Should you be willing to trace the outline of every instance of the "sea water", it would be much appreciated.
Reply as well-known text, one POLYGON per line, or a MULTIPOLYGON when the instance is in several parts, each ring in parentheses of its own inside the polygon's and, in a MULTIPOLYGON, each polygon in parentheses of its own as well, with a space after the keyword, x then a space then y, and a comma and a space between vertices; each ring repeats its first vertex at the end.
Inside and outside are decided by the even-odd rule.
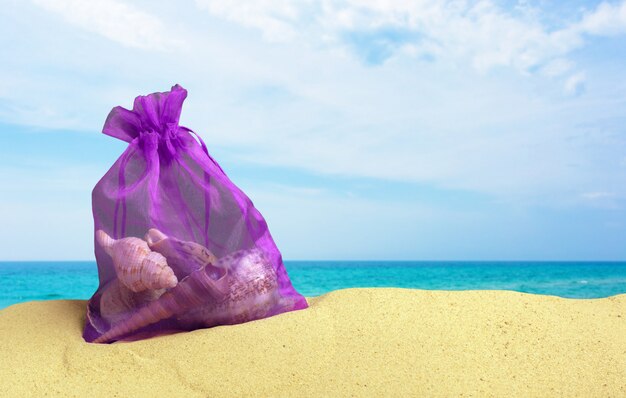
MULTIPOLYGON (((528 293, 554 295, 569 298, 597 298, 626 293, 626 262, 471 262, 387 261, 286 261, 285 266, 295 288, 302 294, 308 297, 320 295, 333 290, 354 287, 393 287, 440 290, 479 290, 486 289, 511 290, 528 293)), ((88 299, 98 287, 97 268, 95 262, 0 262, 0 309, 16 303, 35 300, 70 299, 88 299)))

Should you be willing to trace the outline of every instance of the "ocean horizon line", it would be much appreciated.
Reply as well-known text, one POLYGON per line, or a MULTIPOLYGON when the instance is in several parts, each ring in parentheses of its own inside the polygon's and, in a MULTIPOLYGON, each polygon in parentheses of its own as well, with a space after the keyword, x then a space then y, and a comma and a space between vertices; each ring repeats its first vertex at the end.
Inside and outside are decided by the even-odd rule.
MULTIPOLYGON (((571 298, 597 298, 626 293, 626 261, 495 261, 391 260, 284 260, 284 266, 295 288, 306 297, 316 296, 338 289, 354 287, 392 287, 434 290, 512 290, 529 293, 552 295, 571 298)), ((87 300, 98 287, 98 269, 95 260, 79 261, 58 261, 0 261, 0 309, 14 303, 39 299, 82 298, 87 300)))
MULTIPOLYGON (((517 259, 511 260, 507 259, 503 260, 481 259, 476 260, 474 259, 445 260, 435 259, 283 259, 283 262, 297 263, 302 262, 335 262, 358 263, 368 262, 403 263, 575 263, 579 264, 586 263, 626 263, 626 259, 614 260, 595 259, 575 260, 541 260, 531 259, 533 260, 517 259)), ((95 263, 96 259, 81 260, 56 260, 36 259, 32 260, 0 260, 0 264, 9 263, 95 263)))

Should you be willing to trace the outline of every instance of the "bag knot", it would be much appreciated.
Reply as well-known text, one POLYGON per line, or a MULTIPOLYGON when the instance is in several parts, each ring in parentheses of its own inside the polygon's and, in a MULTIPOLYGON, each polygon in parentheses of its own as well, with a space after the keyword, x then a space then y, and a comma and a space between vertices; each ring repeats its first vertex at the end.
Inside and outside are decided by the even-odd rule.
POLYGON ((113 108, 106 119, 103 129, 103 133, 130 143, 137 137, 149 135, 155 135, 160 138, 164 138, 168 141, 176 137, 179 129, 178 123, 183 103, 187 95, 187 91, 176 83, 169 92, 158 92, 143 96, 136 97, 131 111, 120 106, 113 108))

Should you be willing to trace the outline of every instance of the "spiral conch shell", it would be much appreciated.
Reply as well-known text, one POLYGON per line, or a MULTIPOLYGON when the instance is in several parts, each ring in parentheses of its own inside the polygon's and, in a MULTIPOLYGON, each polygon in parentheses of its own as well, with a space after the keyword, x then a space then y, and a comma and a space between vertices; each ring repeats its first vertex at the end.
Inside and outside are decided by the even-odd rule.
POLYGON ((117 276, 120 281, 133 292, 139 292, 150 289, 154 290, 165 288, 171 288, 177 285, 178 280, 172 269, 168 265, 165 257, 159 253, 151 251, 147 243, 139 238, 133 237, 128 237, 117 240, 112 238, 101 229, 96 232, 96 239, 100 246, 112 257, 117 276))
POLYGON ((173 270, 179 280, 181 280, 192 272, 202 268, 209 264, 217 264, 217 258, 213 253, 203 246, 195 242, 183 241, 173 237, 169 237, 156 228, 152 228, 147 233, 144 238, 151 250, 159 253, 166 257, 168 264, 173 270))
POLYGON ((229 272, 229 296, 221 302, 210 302, 181 316, 178 320, 191 327, 209 327, 222 324, 236 324, 266 317, 274 307, 282 303, 281 298, 278 293, 279 287, 276 273, 271 263, 260 249, 238 251, 220 259, 216 265, 220 268, 227 268, 229 272))

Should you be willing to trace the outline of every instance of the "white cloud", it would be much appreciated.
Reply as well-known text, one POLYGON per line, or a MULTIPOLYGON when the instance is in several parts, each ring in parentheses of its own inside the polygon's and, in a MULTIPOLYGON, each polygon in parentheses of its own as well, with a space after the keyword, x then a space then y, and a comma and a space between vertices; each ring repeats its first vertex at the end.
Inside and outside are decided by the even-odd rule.
POLYGON ((541 69, 542 74, 549 77, 554 77, 561 76, 571 70, 573 66, 572 62, 566 59, 558 58, 551 61, 547 64, 541 69))
POLYGON ((469 3, 383 2, 282 2, 214 3, 203 1, 208 13, 192 8, 150 3, 150 11, 158 21, 186 21, 188 47, 175 57, 161 52, 140 52, 117 45, 96 35, 76 35, 76 25, 59 26, 54 36, 48 33, 56 18, 39 10, 28 24, 19 25, 19 17, 33 12, 23 5, 4 21, 9 30, 29 32, 0 47, 0 56, 13 62, 0 64, 0 76, 19 78, 19 85, 0 81, 0 119, 5 122, 62 128, 99 131, 108 111, 115 105, 131 106, 134 96, 167 89, 178 81, 190 91, 181 121, 201 134, 219 162, 266 164, 324 174, 397 180, 518 199, 522 197, 548 202, 579 196, 580 192, 615 189, 619 195, 625 194, 623 158, 626 148, 624 140, 606 141, 603 131, 623 124, 625 80, 618 70, 607 74, 578 71, 568 56, 570 49, 585 44, 577 20, 566 22, 561 29, 550 30, 536 14, 507 12, 492 2, 469 3), (383 58, 390 50, 389 61, 373 69, 344 50, 350 46, 375 47, 383 58), (283 42, 269 43, 251 27, 283 42), (573 95, 584 89, 586 80, 593 83, 584 95, 573 95), (608 127, 593 127, 604 120, 614 120, 608 127))
POLYGON ((54 12, 70 23, 88 31, 92 32, 129 47, 153 50, 165 50, 181 45, 180 41, 172 38, 166 31, 164 23, 157 17, 118 0, 92 0, 88 1, 74 0, 34 0, 34 3, 49 11, 54 12))
POLYGON ((585 74, 581 72, 569 76, 566 81, 564 87, 566 93, 570 95, 579 95, 584 91, 585 87, 585 74))
POLYGON ((44 104, 35 106, 26 104, 10 104, 0 108, 0 119, 9 124, 26 124, 35 127, 47 129, 70 129, 78 127, 80 122, 77 117, 68 115, 67 112, 55 109, 49 104, 44 104))
MULTIPOLYGON (((551 29, 540 21, 537 10, 523 4, 518 9, 521 13, 514 14, 503 9, 493 1, 418 1, 330 0, 319 2, 289 2, 282 0, 257 0, 242 2, 227 2, 216 0, 195 0, 199 5, 214 15, 261 31, 265 37, 275 40, 285 41, 298 39, 312 46, 324 45, 348 48, 363 46, 371 48, 387 46, 379 49, 381 59, 374 58, 375 64, 394 55, 394 51, 403 51, 419 57, 432 57, 460 62, 469 61, 477 70, 484 71, 501 66, 512 67, 524 73, 534 67, 546 66, 551 74, 562 69, 567 61, 561 58, 584 43, 581 34, 616 34, 626 28, 626 1, 618 6, 603 4, 596 10, 583 15, 582 21, 573 21, 559 29, 551 29)), ((364 57, 366 62, 372 62, 371 52, 364 57)))
POLYGON ((578 27, 581 31, 591 35, 612 36, 626 33, 626 1, 624 1, 620 4, 613 4, 605 2, 601 3, 596 10, 586 15, 580 23, 578 27))
POLYGON ((310 4, 310 1, 300 2, 295 2, 288 0, 281 0, 239 1, 206 1, 198 0, 197 3, 200 7, 205 8, 211 13, 219 16, 225 19, 236 22, 244 26, 260 29, 267 40, 280 42, 287 41, 295 38, 297 34, 297 26, 294 25, 303 17, 302 12, 303 6, 310 4))
MULTIPOLYGON (((585 205, 596 208, 607 209, 613 209, 611 210, 621 209, 621 202, 623 202, 626 197, 620 196, 613 192, 599 191, 593 191, 589 192, 585 192, 580 195, 580 198, 585 205)), ((619 220, 611 220, 614 222, 619 220)))
POLYGON ((615 196, 614 194, 607 192, 586 192, 581 195, 582 199, 593 200, 611 198, 615 196))

